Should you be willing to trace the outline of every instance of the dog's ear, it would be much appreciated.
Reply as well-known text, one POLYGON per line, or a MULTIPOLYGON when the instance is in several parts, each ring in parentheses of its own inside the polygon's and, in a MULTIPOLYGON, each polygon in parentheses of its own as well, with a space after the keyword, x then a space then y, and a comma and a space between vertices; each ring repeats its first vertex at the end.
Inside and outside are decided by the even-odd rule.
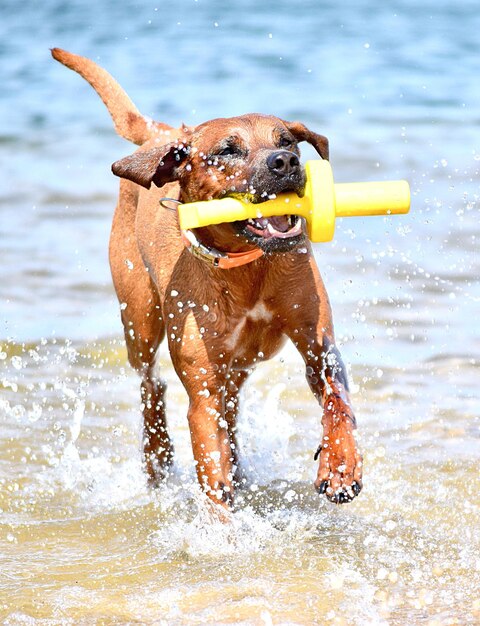
POLYGON ((154 183, 157 187, 161 187, 167 183, 178 179, 178 167, 190 152, 189 146, 184 143, 177 142, 173 142, 163 146, 144 151, 137 151, 131 155, 117 161, 112 166, 112 171, 115 175, 132 181, 150 190, 151 183, 154 183))
POLYGON ((329 160, 329 142, 327 138, 310 130, 301 122, 296 121, 294 122, 285 122, 286 126, 299 142, 306 141, 312 145, 320 156, 325 160, 329 160))

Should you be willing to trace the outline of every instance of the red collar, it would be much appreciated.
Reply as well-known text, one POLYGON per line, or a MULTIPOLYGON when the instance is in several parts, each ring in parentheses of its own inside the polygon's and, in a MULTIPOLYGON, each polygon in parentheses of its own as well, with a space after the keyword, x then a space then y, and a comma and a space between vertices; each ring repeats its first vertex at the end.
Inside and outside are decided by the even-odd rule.
MULTIPOLYGON (((257 247, 250 251, 237 253, 233 252, 222 252, 214 248, 211 248, 201 243, 192 230, 181 230, 182 239, 188 250, 196 257, 201 259, 214 267, 225 269, 229 269, 242 266, 252 262, 264 255, 263 250, 257 247)), ((172 202, 178 205, 182 203, 180 200, 166 197, 160 199, 160 205, 164 208, 171 211, 176 211, 176 209, 168 206, 167 202, 172 202)))
POLYGON ((262 249, 256 248, 247 252, 221 252, 214 248, 208 247, 200 242, 192 230, 181 230, 182 239, 188 249, 194 256, 203 260, 214 267, 225 269, 229 269, 245 265, 252 262, 261 257, 264 253, 262 249))

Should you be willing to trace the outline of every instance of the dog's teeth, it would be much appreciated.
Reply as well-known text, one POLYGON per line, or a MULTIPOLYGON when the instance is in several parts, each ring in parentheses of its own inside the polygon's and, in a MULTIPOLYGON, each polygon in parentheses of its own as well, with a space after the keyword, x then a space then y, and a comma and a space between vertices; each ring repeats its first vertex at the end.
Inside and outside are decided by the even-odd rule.
POLYGON ((261 230, 263 230, 265 227, 266 226, 256 219, 248 218, 247 221, 247 223, 251 225, 255 228, 261 230))
POLYGON ((274 235, 276 232, 274 228, 273 227, 270 222, 267 225, 267 229, 269 233, 274 235))

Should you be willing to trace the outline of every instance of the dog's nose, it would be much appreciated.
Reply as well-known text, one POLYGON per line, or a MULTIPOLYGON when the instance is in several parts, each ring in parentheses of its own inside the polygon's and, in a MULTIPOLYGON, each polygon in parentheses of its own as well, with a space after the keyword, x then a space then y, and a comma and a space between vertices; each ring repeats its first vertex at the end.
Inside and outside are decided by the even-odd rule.
POLYGON ((284 150, 273 152, 267 157, 267 165, 270 170, 281 176, 287 176, 295 173, 299 170, 300 162, 298 157, 295 153, 284 150))

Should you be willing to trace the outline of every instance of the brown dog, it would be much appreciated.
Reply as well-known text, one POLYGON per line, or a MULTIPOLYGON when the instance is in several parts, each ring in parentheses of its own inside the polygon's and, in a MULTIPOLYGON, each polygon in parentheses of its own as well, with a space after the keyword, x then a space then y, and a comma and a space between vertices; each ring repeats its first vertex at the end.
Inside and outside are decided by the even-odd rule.
POLYGON ((239 392, 256 363, 272 357, 289 337, 305 360, 307 381, 323 409, 323 437, 314 457, 320 459, 315 488, 336 503, 351 501, 361 490, 362 461, 354 437, 355 419, 349 400, 345 369, 335 345, 329 300, 299 218, 292 216, 264 218, 197 229, 195 235, 180 232, 177 214, 161 199, 166 197, 188 202, 246 193, 258 204, 272 195, 292 190, 302 195, 305 179, 299 159, 298 142, 309 141, 324 160, 328 158, 328 139, 307 129, 303 124, 256 114, 210 121, 193 128, 176 129, 144 118, 112 77, 91 60, 54 48, 54 58, 83 76, 95 89, 108 108, 118 133, 140 147, 135 153, 115 163, 111 169, 122 179, 110 240, 110 263, 115 287, 120 303, 129 360, 142 377, 141 388, 144 422, 144 452, 147 471, 152 482, 163 478, 174 457, 165 414, 165 384, 154 374, 155 354, 166 334, 172 361, 189 397, 188 417, 198 480, 210 499, 227 507, 232 505, 238 465, 236 426, 239 392))

